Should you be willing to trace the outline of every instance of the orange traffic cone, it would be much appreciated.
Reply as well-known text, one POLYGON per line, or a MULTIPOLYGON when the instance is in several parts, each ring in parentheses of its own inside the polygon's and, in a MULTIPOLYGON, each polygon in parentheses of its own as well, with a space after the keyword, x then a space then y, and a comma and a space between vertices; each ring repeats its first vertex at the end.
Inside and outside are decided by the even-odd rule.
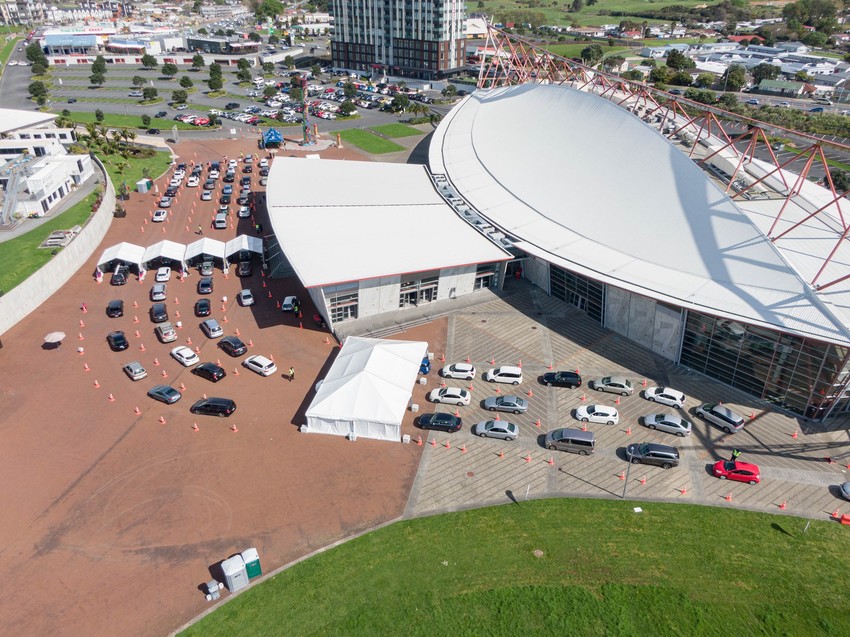
POLYGON ((798 437, 798 430, 795 429, 795 430, 791 436, 793 439, 797 439, 798 437))
POLYGON ((158 421, 162 424, 166 424, 166 419, 162 416, 160 416, 158 421))
POLYGON ((108 395, 108 399, 110 402, 114 402, 115 400, 115 399, 112 393, 109 393, 108 395))
POLYGON ((641 485, 645 485, 647 481, 646 477, 645 476, 640 478, 640 483, 641 485))
POLYGON ((193 423, 192 429, 196 432, 199 431, 199 428, 197 423, 193 423))
POLYGON ((530 463, 532 458, 531 457, 530 452, 524 459, 526 463, 530 463))
POLYGON ((90 371, 90 368, 87 363, 84 363, 84 371, 90 371))
POLYGON ((549 456, 551 457, 547 460, 547 464, 552 465, 554 465, 554 461, 553 457, 549 456))
POLYGON ((533 397, 533 393, 532 389, 529 389, 527 393, 528 397, 533 397))
POLYGON ((237 425, 234 423, 231 427, 230 429, 235 433, 239 431, 237 425))
POLYGON ((137 405, 134 409, 134 413, 137 415, 141 413, 140 410, 140 409, 137 405))
POLYGON ((499 458, 502 459, 505 457, 504 452, 502 451, 500 451, 498 455, 499 458))
POLYGON ((417 446, 422 446, 423 444, 423 442, 420 435, 417 439, 417 446))
POLYGON ((162 370, 162 374, 161 374, 163 378, 167 378, 168 376, 167 372, 166 370, 162 370))
POLYGON ((465 444, 463 444, 461 448, 461 453, 464 454, 468 451, 467 450, 465 446, 465 444))
POLYGON ((535 426, 539 428, 540 426, 541 428, 541 421, 539 417, 535 422, 535 426))
POLYGON ((100 386, 99 381, 96 379, 95 378, 93 385, 95 388, 99 388, 100 386))

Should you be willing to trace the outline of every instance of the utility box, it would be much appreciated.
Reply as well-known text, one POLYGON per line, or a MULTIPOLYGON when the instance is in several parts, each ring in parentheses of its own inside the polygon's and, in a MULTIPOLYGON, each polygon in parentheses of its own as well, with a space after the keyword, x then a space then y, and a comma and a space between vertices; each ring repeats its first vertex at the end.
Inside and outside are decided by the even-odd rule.
POLYGON ((236 555, 223 561, 221 565, 225 580, 225 584, 230 592, 235 592, 247 586, 249 581, 244 561, 241 555, 236 555))
POLYGON ((256 548, 248 548, 241 553, 245 566, 248 578, 251 579, 258 577, 262 574, 258 552, 256 548))
POLYGON ((207 590, 207 601, 218 600, 220 597, 220 591, 219 584, 216 580, 212 580, 206 584, 207 590))

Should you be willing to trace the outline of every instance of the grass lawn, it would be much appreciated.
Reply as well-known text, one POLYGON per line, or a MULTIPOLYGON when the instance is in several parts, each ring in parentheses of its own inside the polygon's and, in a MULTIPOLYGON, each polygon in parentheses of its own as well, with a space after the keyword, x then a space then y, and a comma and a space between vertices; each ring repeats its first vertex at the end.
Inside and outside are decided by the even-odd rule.
POLYGON ((347 129, 338 132, 345 142, 352 144, 365 151, 370 153, 377 154, 396 152, 405 150, 403 147, 389 140, 384 139, 367 130, 359 129, 347 129))
POLYGON ((403 124, 395 123, 373 127, 368 130, 371 130, 389 137, 400 138, 411 136, 423 135, 423 132, 419 130, 403 124))
POLYGON ((14 38, 7 41, 0 51, 0 73, 1 74, 11 55, 14 51, 20 39, 14 38))
POLYGON ((143 178, 143 168, 148 168, 151 178, 155 179, 166 171, 171 162, 171 153, 162 151, 149 158, 133 158, 126 161, 130 165, 124 169, 123 174, 118 172, 118 163, 125 161, 120 155, 100 156, 114 185, 117 190, 122 181, 126 181, 132 192, 136 182, 143 178))
MULTIPOLYGON (((123 128, 142 129, 149 128, 143 126, 141 122, 141 117, 137 115, 127 115, 104 113, 104 120, 100 124, 108 128, 123 128)), ((151 118, 151 123, 150 127, 159 128, 163 130, 170 129, 176 125, 178 129, 196 129, 196 127, 186 123, 164 118, 151 118)), ((95 112, 87 112, 71 111, 70 120, 83 124, 96 122, 95 112)))
MULTIPOLYGON (((593 43, 585 42, 586 43, 564 44, 554 43, 542 46, 547 50, 556 55, 568 58, 581 58, 581 51, 593 43)), ((627 55, 631 53, 633 49, 626 47, 613 47, 603 46, 603 53, 607 56, 618 54, 627 55)))
POLYGON ((302 562, 236 598, 182 633, 186 637, 297 635, 365 635, 443 636, 598 635, 841 635, 850 632, 850 615, 846 611, 846 576, 850 560, 847 529, 835 523, 816 521, 803 533, 807 520, 768 514, 680 504, 641 503, 644 513, 634 513, 636 502, 562 499, 525 502, 395 523, 302 562))

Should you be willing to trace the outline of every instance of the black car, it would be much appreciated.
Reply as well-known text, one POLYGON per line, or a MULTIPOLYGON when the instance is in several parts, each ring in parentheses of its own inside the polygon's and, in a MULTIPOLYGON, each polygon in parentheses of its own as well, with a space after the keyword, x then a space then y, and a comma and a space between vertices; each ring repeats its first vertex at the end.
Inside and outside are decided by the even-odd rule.
POLYGON ((437 412, 430 414, 423 414, 418 419, 418 426, 422 429, 427 429, 441 431, 448 433, 452 433, 456 432, 462 428, 462 419, 449 413, 437 412))
POLYGON ((233 183, 235 180, 235 175, 229 172, 228 173, 227 172, 222 180, 226 183, 233 183))
POLYGON ((198 281, 197 288, 198 294, 211 294, 213 291, 213 281, 211 277, 203 277, 198 281))
POLYGON ((161 111, 157 113, 156 112, 155 118, 164 118, 168 116, 168 113, 165 111, 161 111))
POLYGON ((150 316, 151 320, 155 323, 161 323, 167 321, 168 319, 166 304, 162 303, 154 303, 151 307, 150 312, 150 316))
POLYGON ((161 133, 160 129, 156 128, 151 128, 147 130, 147 134, 152 135, 156 135, 161 133))
POLYGON ((199 299, 195 304, 195 316, 202 317, 209 316, 211 311, 211 303, 209 299, 203 298, 205 299, 199 299))
POLYGON ((679 465, 680 459, 678 450, 674 447, 662 444, 648 443, 641 443, 627 446, 626 451, 626 455, 632 464, 649 464, 659 466, 665 469, 668 469, 679 465))
POLYGON ((240 183, 243 187, 246 186, 251 186, 251 176, 247 175, 245 175, 240 179, 240 183))
POLYGON ((214 383, 217 382, 226 376, 225 370, 221 367, 211 362, 205 362, 195 367, 191 370, 193 374, 200 376, 214 383))
POLYGON ((232 196, 230 195, 222 195, 219 200, 220 205, 228 205, 230 204, 232 200, 232 196))
POLYGON ((228 110, 240 109, 240 104, 235 102, 230 102, 225 105, 225 109, 228 110))
POLYGON ((111 349, 114 351, 121 351, 126 350, 129 346, 128 341, 123 331, 116 331, 108 333, 107 340, 111 349))
POLYGON ((108 303, 106 310, 107 316, 111 318, 115 318, 123 316, 124 312, 124 304, 123 300, 113 300, 108 303))
POLYGON ((269 168, 267 167, 262 167, 259 172, 260 177, 264 176, 268 176, 269 174, 269 168))
POLYGON ((226 336, 218 341, 218 346, 226 353, 232 357, 237 357, 247 353, 247 347, 238 337, 232 336, 226 336))
POLYGON ((177 187, 176 187, 171 186, 167 188, 165 192, 165 196, 170 197, 175 197, 178 191, 177 187))
POLYGON ((232 399, 213 397, 203 399, 199 400, 192 405, 190 412, 194 414, 211 415, 222 417, 230 416, 236 410, 236 404, 232 399))
POLYGON ((250 165, 246 165, 242 168, 242 172, 245 173, 252 173, 253 171, 253 167, 250 165))
POLYGON ((117 286, 125 285, 127 281, 128 268, 125 266, 119 266, 113 273, 111 277, 110 284, 117 286))
POLYGON ((242 277, 251 276, 252 272, 252 265, 250 261, 242 261, 238 263, 236 272, 237 276, 242 277))
POLYGON ((69 98, 67 101, 68 104, 73 104, 77 102, 77 99, 72 97, 73 98, 69 98))
POLYGON ((570 371, 558 371, 545 373, 542 380, 547 386, 554 386, 567 387, 574 389, 581 386, 582 382, 581 376, 578 373, 570 371))

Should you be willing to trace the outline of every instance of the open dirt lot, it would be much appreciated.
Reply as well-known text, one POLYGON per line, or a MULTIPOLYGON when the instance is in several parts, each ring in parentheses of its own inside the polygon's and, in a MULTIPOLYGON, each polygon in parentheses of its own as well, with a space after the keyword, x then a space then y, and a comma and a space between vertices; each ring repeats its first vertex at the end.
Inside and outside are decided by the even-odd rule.
MULTIPOLYGON (((208 607, 198 586, 211 578, 208 567, 247 547, 256 546, 265 572, 328 543, 402 514, 421 453, 418 446, 302 434, 295 428, 311 398, 311 390, 339 348, 308 319, 315 309, 305 305, 303 329, 294 315, 280 313, 275 304, 286 295, 302 293, 295 278, 263 282, 257 266, 249 281, 215 271, 212 315, 230 333, 254 344, 248 352, 274 356, 280 372, 265 379, 243 368, 204 337, 193 314, 197 271, 182 283, 173 276, 167 287, 170 320, 183 322, 175 344, 158 343, 148 313, 151 276, 142 284, 133 276, 123 288, 97 283, 91 277, 102 249, 125 240, 147 246, 164 239, 190 243, 199 223, 207 235, 226 240, 250 229, 250 219, 224 231, 208 230, 215 202, 199 202, 200 189, 183 187, 167 224, 143 223, 156 206, 153 196, 133 194, 126 219, 116 219, 101 248, 61 291, 3 338, 0 372, 2 379, 2 500, 0 573, 8 585, 0 606, 0 622, 6 635, 163 635, 208 607), (173 346, 190 342, 204 362, 220 360, 229 375, 216 385, 191 374, 168 355, 173 346), (239 409, 228 419, 190 415, 188 407, 203 394, 234 398, 239 409), (144 395, 160 381, 184 389, 182 401, 168 407, 144 395), (105 334, 118 328, 128 334, 130 349, 112 353, 105 334), (141 361, 150 375, 134 384, 120 370, 131 360, 141 361), (258 304, 244 309, 233 301, 241 285, 252 287, 258 304), (59 349, 42 349, 42 336, 57 329, 68 335, 59 349), (107 319, 104 306, 113 297, 125 300, 125 316, 107 319), (292 383, 283 376, 292 365, 298 371, 292 383)), ((181 161, 202 161, 256 151, 255 140, 186 143, 174 149, 181 161)), ((429 340, 432 352, 445 349, 445 319, 396 337, 429 340)), ((322 156, 362 160, 354 151, 330 149, 322 156)), ((414 397, 422 404, 424 388, 416 387, 414 397)), ((415 433, 409 413, 404 430, 415 433)), ((156 181, 163 192, 166 177, 156 181)))

